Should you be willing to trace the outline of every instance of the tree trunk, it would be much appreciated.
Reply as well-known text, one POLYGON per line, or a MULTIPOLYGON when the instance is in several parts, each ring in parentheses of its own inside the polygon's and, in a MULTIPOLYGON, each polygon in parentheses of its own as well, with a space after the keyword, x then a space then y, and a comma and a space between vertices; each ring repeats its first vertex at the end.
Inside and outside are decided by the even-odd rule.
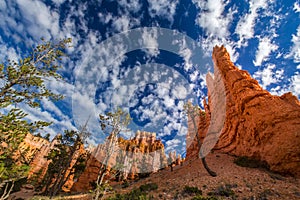
MULTIPOLYGON (((194 131, 196 135, 199 151, 200 152, 202 144, 201 143, 200 139, 198 135, 198 127, 197 129, 195 128, 199 126, 196 125, 195 118, 194 114, 190 114, 192 115, 191 117, 193 122, 194 130, 194 131)), ((217 176, 216 172, 213 171, 208 167, 205 157, 202 157, 201 160, 203 165, 206 170, 212 177, 216 177, 217 176)), ((199 152, 199 156, 200 158, 200 154, 199 152)))

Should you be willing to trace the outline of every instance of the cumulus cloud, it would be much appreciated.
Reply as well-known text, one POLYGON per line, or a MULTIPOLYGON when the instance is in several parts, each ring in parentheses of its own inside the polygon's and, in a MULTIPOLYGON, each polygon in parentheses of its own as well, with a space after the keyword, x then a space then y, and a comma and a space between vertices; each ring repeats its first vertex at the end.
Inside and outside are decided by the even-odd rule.
POLYGON ((230 56, 232 62, 234 62, 238 59, 239 55, 238 51, 237 50, 236 42, 229 40, 231 39, 225 38, 208 37, 200 40, 201 44, 205 51, 207 56, 211 56, 212 51, 214 46, 218 45, 219 46, 224 45, 228 52, 230 56))
POLYGON ((256 52, 256 57, 254 62, 253 60, 254 65, 257 66, 261 66, 262 62, 267 61, 270 54, 270 53, 275 51, 279 48, 278 47, 276 44, 272 43, 271 39, 267 37, 262 37, 264 38, 260 38, 259 41, 258 50, 256 52))
POLYGON ((2 39, 0 35, 0 59, 1 61, 10 60, 18 60, 20 58, 18 53, 16 49, 5 44, 2 39))
POLYGON ((173 140, 169 140, 166 142, 167 146, 165 150, 167 153, 174 150, 175 148, 176 150, 181 143, 182 145, 182 140, 176 139, 171 139, 173 140))

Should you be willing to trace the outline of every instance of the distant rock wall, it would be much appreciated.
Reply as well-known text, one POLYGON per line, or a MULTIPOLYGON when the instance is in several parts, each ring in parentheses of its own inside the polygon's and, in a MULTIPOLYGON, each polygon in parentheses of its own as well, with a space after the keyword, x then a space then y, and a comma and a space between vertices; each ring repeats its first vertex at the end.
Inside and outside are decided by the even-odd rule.
POLYGON ((134 138, 127 140, 119 137, 118 142, 113 148, 113 152, 107 161, 108 149, 111 140, 106 140, 105 144, 99 144, 94 150, 87 162, 87 165, 85 170, 78 179, 73 186, 72 191, 76 192, 80 192, 87 191, 92 189, 93 184, 91 184, 97 180, 98 173, 103 163, 107 166, 108 176, 105 177, 108 179, 116 179, 115 175, 113 171, 117 170, 121 171, 120 178, 122 180, 133 179, 138 178, 139 174, 146 173, 150 173, 158 171, 158 170, 167 166, 167 160, 166 156, 164 152, 164 146, 161 141, 156 139, 156 134, 154 133, 145 132, 137 131, 137 132, 134 138))
MULTIPOLYGON (((300 101, 291 93, 287 93, 281 96, 274 96, 262 88, 255 79, 253 79, 247 71, 238 69, 230 60, 230 56, 224 47, 215 47, 213 51, 213 57, 215 74, 214 77, 208 75, 207 79, 208 87, 208 103, 204 102, 206 115, 202 115, 198 121, 198 133, 199 137, 204 138, 208 131, 209 126, 212 122, 212 114, 217 103, 221 101, 220 98, 224 98, 217 92, 211 96, 211 91, 216 90, 216 85, 224 85, 225 91, 225 98, 224 105, 226 105, 225 120, 223 123, 221 119, 214 119, 213 123, 224 124, 217 144, 214 149, 237 156, 246 156, 265 162, 269 165, 271 170, 284 174, 288 174, 300 177, 300 101)), ((187 146, 187 159, 198 155, 199 149, 197 145, 196 137, 193 137, 190 124, 187 139, 195 138, 187 146)))

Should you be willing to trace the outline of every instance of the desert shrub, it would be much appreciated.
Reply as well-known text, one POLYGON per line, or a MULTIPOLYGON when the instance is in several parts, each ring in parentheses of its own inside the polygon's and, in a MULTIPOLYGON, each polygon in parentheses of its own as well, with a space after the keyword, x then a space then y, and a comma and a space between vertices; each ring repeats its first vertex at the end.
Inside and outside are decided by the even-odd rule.
POLYGON ((147 184, 142 185, 138 188, 142 191, 145 192, 154 190, 158 189, 158 185, 155 183, 149 183, 147 184))
POLYGON ((184 193, 191 195, 191 194, 198 195, 202 195, 202 191, 197 187, 195 187, 185 186, 183 192, 184 193))
POLYGON ((235 196, 235 194, 233 190, 232 189, 232 188, 237 186, 238 185, 233 185, 227 184, 225 185, 221 185, 218 187, 213 191, 208 193, 208 195, 217 196, 221 196, 230 197, 235 196))

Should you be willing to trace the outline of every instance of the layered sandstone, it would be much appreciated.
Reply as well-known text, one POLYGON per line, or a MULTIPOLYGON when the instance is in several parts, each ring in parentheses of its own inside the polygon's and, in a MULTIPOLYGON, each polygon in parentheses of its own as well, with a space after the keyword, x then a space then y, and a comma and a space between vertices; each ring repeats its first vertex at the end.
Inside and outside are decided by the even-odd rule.
MULTIPOLYGON (((198 119, 198 125, 197 129, 200 139, 208 135, 206 145, 207 149, 202 149, 203 152, 207 152, 215 144, 214 140, 218 139, 215 149, 237 156, 247 156, 265 162, 269 165, 271 170, 285 174, 289 174, 300 177, 300 101, 291 93, 287 93, 281 96, 276 96, 272 95, 261 87, 256 80, 252 78, 248 72, 244 70, 239 70, 230 60, 230 56, 223 46, 221 47, 215 47, 213 52, 214 70, 214 76, 207 75, 208 93, 208 102, 205 102, 205 115, 201 115, 201 119, 198 119)), ((187 137, 194 139, 187 148, 187 159, 197 155, 199 151, 196 139, 196 137, 192 137, 191 124, 189 124, 189 133, 187 137)))
POLYGON ((120 180, 134 179, 138 178, 139 174, 150 173, 158 171, 158 170, 167 166, 167 160, 164 151, 164 146, 162 142, 156 139, 156 134, 154 133, 144 132, 138 131, 133 139, 126 140, 120 137, 117 142, 111 146, 110 146, 113 142, 108 138, 104 144, 100 144, 95 148, 87 162, 85 170, 78 179, 73 186, 72 191, 77 192, 87 191, 93 187, 93 183, 97 180, 98 174, 101 166, 104 165, 108 172, 109 172, 105 179, 117 179, 114 172, 118 171, 121 173, 118 176, 120 180))

